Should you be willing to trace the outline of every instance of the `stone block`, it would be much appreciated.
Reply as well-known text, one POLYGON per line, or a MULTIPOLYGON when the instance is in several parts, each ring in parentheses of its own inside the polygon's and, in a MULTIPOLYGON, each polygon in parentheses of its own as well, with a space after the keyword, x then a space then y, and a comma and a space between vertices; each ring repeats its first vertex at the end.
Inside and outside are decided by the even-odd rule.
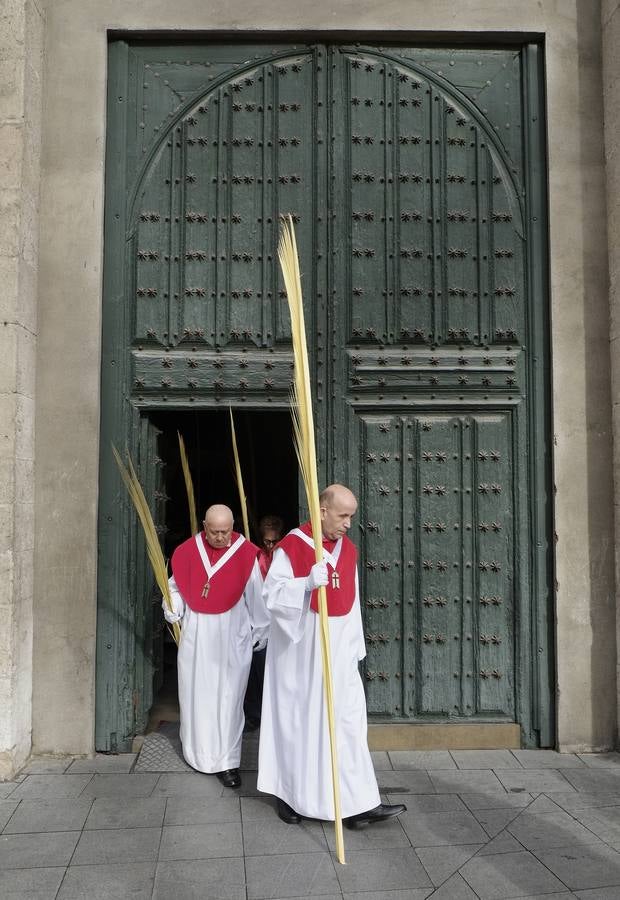
POLYGON ((535 851, 535 856, 568 887, 574 891, 614 885, 620 895, 620 853, 599 842, 595 844, 581 845, 571 844, 558 848, 535 851))
POLYGON ((481 900, 503 900, 503 898, 526 897, 530 895, 564 891, 564 885, 542 865, 538 861, 532 854, 524 851, 486 856, 478 856, 466 863, 459 872, 481 900))
MULTIPOLYGON (((155 863, 133 863, 127 864, 72 866, 68 869, 56 900, 111 900, 151 900, 155 871, 155 863)), ((180 899, 183 895, 173 889, 167 898, 176 897, 180 899)))
POLYGON ((301 825, 291 826, 281 821, 276 815, 266 820, 256 820, 243 823, 243 845, 245 857, 271 854, 294 853, 301 853, 321 851, 325 852, 328 848, 323 828, 320 822, 303 819, 301 825))
MULTIPOLYGON (((165 803, 165 818, 164 822, 165 826, 234 823, 241 823, 240 801, 235 797, 224 797, 217 799, 194 798, 185 796, 170 796, 161 800, 165 803)), ((254 798, 246 798, 241 803, 249 803, 254 802, 254 798)), ((244 806, 244 821, 247 821, 246 808, 244 806)), ((275 816, 275 812, 271 808, 270 817, 275 816)))
POLYGON ((9 189, 21 189, 23 169, 22 165, 24 150, 24 127, 22 122, 6 122, 0 122, 0 192, 9 189))
MULTIPOLYGON (((245 876, 243 860, 234 858, 221 860, 163 861, 158 864, 153 896, 153 900, 169 900, 173 897, 185 900, 204 900, 208 897, 216 896, 230 900, 246 900, 245 876)), ((103 894, 100 900, 104 900, 103 894)))
POLYGON ((119 864, 131 862, 152 862, 156 860, 161 837, 161 828, 130 828, 128 829, 113 829, 90 831, 84 831, 80 837, 72 859, 72 865, 86 865, 119 864))
MULTIPOLYGON (((275 900, 284 896, 302 898, 306 899, 312 896, 339 892, 339 883, 329 853, 312 852, 249 857, 245 861, 248 900, 275 900)), ((423 871, 421 866, 418 861, 419 868, 423 871)))
POLYGON ((66 866, 70 861, 79 837, 79 832, 60 832, 54 833, 19 834, 3 834, 0 838, 0 871, 4 869, 19 869, 41 867, 66 866))
POLYGON ((55 898, 65 872, 65 867, 47 867, 43 868, 29 868, 0 872, 0 896, 14 900, 48 900, 48 898, 55 898))
POLYGON ((92 801, 76 799, 60 799, 56 798, 48 800, 22 801, 5 829, 5 834, 13 834, 43 832, 59 832, 80 831, 83 827, 91 807, 92 801))
POLYGON ((127 804, 123 798, 99 798, 94 800, 91 810, 85 825, 85 830, 122 829, 145 827, 156 827, 160 828, 163 824, 164 814, 166 810, 166 798, 148 798, 132 798, 131 804, 127 804))
POLYGON ((365 890, 369 892, 422 888, 432 885, 413 848, 400 848, 396 849, 386 849, 355 851, 347 852, 347 866, 336 865, 336 873, 342 890, 348 892, 365 890))
POLYGON ((161 860, 184 860, 235 857, 243 856, 244 852, 240 823, 219 823, 218 824, 165 826, 163 830, 159 855, 161 860))

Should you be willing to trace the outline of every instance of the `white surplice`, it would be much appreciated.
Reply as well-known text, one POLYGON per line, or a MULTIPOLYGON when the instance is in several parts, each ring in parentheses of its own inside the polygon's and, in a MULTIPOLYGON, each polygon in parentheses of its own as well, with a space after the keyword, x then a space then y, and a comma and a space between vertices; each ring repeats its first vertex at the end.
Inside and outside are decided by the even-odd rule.
MULTIPOLYGON (((327 820, 334 819, 329 733, 325 703, 318 615, 310 609, 311 594, 305 588, 306 577, 295 578, 288 557, 282 547, 275 550, 264 588, 264 597, 271 619, 269 642, 266 659, 259 755, 258 789, 282 799, 303 817, 327 820)), ((367 716, 365 694, 357 663, 366 656, 360 606, 358 579, 356 574, 356 598, 348 615, 329 617, 329 624, 342 816, 346 817, 372 809, 380 803, 379 791, 367 742, 367 716)), ((340 551, 337 544, 333 557, 340 551)))
POLYGON ((229 611, 217 614, 196 613, 185 604, 173 576, 169 581, 174 609, 181 614, 181 637, 177 655, 178 691, 180 710, 180 735, 184 758, 192 768, 205 773, 212 773, 238 767, 240 763, 242 735, 244 726, 243 702, 248 679, 254 645, 264 646, 267 638, 269 619, 262 596, 263 579, 256 560, 241 598, 229 611))

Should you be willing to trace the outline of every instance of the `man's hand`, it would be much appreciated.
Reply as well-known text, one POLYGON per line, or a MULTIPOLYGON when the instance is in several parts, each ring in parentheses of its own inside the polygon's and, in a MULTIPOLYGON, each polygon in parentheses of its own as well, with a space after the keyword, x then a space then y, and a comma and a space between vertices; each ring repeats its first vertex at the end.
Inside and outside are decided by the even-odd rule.
POLYGON ((328 576, 327 563, 324 561, 314 563, 306 580, 306 588, 308 591, 312 591, 321 586, 326 586, 329 580, 328 576))

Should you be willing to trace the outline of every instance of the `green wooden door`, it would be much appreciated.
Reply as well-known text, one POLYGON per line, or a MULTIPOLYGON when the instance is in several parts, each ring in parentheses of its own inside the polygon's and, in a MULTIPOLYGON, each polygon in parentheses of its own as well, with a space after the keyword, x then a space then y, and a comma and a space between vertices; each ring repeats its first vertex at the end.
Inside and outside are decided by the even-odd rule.
POLYGON ((97 747, 126 746, 136 722, 122 712, 123 678, 136 680, 131 689, 147 699, 133 641, 110 638, 128 603, 148 602, 128 590, 121 536, 132 520, 108 457, 109 442, 142 448, 149 410, 242 406, 260 408, 286 407, 291 375, 289 323, 276 254, 279 215, 292 213, 296 222, 311 346, 321 480, 345 480, 360 496, 359 533, 368 653, 365 672, 370 715, 392 720, 466 719, 519 721, 526 745, 552 743, 548 482, 549 474, 543 116, 539 47, 465 49, 250 43, 171 45, 118 42, 110 46, 102 396, 102 452, 97 747))

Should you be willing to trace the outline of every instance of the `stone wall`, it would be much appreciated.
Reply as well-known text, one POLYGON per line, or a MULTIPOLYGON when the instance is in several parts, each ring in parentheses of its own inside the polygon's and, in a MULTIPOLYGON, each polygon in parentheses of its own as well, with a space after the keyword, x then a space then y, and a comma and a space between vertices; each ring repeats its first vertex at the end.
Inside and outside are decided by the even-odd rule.
POLYGON ((533 0, 484 2, 480 0, 389 0, 381 5, 372 0, 319 0, 306 6, 277 0, 230 0, 225 4, 204 0, 153 0, 148 5, 124 0, 68 0, 50 4, 47 13, 40 264, 41 279, 36 407, 37 431, 36 504, 34 739, 36 750, 87 753, 93 750, 95 655, 99 399, 107 29, 175 34, 254 31, 352 33, 352 39, 367 39, 386 31, 413 42, 441 33, 447 44, 464 33, 538 34, 544 37, 548 107, 552 390, 553 405, 557 600, 558 744, 566 750, 612 746, 616 733, 616 668, 613 517, 605 192, 602 123, 600 3, 596 0, 533 0))
POLYGON ((0 584, 0 618, 0 778, 11 773, 29 755, 31 740, 34 507, 34 441, 35 367, 37 336, 38 217, 40 176, 40 138, 43 13, 35 0, 15 0, 4 4, 0 16, 0 584))

